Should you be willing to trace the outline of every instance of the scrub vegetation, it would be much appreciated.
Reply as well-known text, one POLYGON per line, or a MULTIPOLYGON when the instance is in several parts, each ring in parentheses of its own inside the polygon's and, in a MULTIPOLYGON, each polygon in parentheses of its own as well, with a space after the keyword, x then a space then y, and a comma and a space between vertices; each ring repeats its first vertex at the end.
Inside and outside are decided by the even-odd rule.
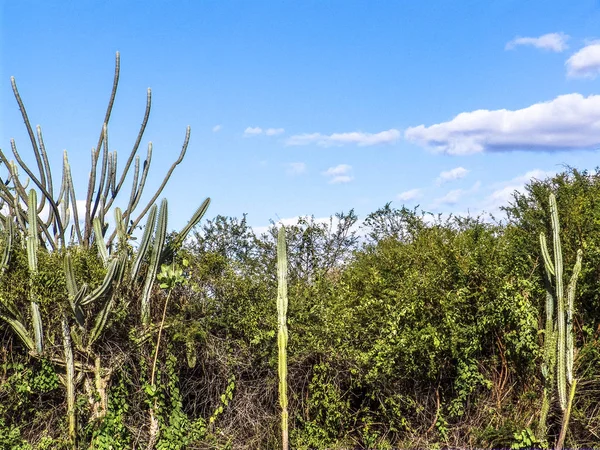
POLYGON ((75 190, 66 153, 60 187, 54 186, 40 129, 33 131, 13 79, 13 87, 31 139, 35 168, 26 165, 12 142, 15 164, 0 152, 7 174, 0 183, 0 340, 0 449, 279 449, 323 449, 600 447, 600 170, 592 173, 569 168, 550 179, 534 180, 504 208, 509 219, 499 224, 476 217, 441 217, 388 204, 367 216, 359 227, 355 212, 337 213, 327 225, 306 217, 284 229, 273 223, 268 232, 257 236, 244 218, 218 217, 202 221, 210 200, 197 199, 199 207, 184 230, 169 233, 167 200, 158 201, 162 188, 186 153, 189 129, 181 153, 148 203, 139 204, 151 163, 151 144, 144 165, 136 157, 150 109, 150 94, 140 134, 121 172, 117 171, 117 154, 108 150, 108 123, 119 75, 118 55, 115 83, 97 146, 93 153, 84 217, 77 215, 75 190), (133 187, 120 202, 116 199, 130 170, 133 187))

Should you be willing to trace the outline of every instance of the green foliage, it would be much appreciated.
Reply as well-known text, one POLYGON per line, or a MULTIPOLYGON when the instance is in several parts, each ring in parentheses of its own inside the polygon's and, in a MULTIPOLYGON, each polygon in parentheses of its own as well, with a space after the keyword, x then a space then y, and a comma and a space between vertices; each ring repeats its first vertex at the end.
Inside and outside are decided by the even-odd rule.
MULTIPOLYGON (((571 422, 569 441, 591 448, 599 446, 597 397, 600 356, 598 268, 600 264, 600 176, 572 172, 531 184, 525 194, 516 196, 506 225, 477 218, 452 217, 446 220, 389 204, 367 217, 358 235, 355 214, 339 214, 327 224, 308 217, 286 226, 287 262, 287 384, 290 446, 297 449, 482 447, 525 448, 546 445, 531 430, 539 416, 545 333, 539 332, 546 316, 545 272, 539 250, 539 232, 552 232, 547 212, 549 191, 555 191, 567 279, 580 245, 586 253, 573 302, 573 369, 579 381, 571 422)), ((61 321, 66 313, 73 347, 79 448, 130 448, 149 444, 149 412, 154 409, 159 429, 155 449, 209 448, 280 448, 278 314, 277 225, 258 237, 243 219, 218 217, 203 224, 187 242, 184 236, 166 233, 159 259, 155 257, 157 208, 153 207, 138 249, 123 245, 107 245, 108 268, 97 248, 75 245, 58 251, 38 245, 37 272, 32 281, 24 235, 15 231, 7 268, 0 274, 1 314, 25 324, 25 332, 32 336, 30 301, 32 293, 38 299, 46 340, 44 358, 33 357, 10 324, 0 323, 3 340, 0 355, 0 448, 68 448, 65 391, 65 370, 61 321), (106 284, 101 295, 81 306, 83 321, 78 320, 71 305, 85 285, 82 300, 106 284), (90 346, 90 332, 112 298, 99 334, 90 346), (145 290, 149 295, 148 324, 142 323, 141 298, 145 290), (157 283, 145 279, 155 266, 157 283), (151 371, 156 357, 156 378, 151 383, 151 371), (112 261, 121 261, 108 278, 112 261), (67 252, 72 269, 65 270, 67 252)), ((555 425, 558 410, 550 408, 548 422, 555 425)), ((548 441, 553 442, 556 426, 549 428, 548 441)), ((126 210, 120 216, 130 225, 126 210)))

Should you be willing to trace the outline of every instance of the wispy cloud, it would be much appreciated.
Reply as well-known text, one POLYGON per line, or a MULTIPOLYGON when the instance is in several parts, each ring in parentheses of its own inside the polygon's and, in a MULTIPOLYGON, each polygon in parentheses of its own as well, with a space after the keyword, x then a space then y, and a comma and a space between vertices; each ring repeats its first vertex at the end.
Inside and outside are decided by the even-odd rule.
POLYGON ((470 171, 462 167, 458 167, 447 171, 441 172, 439 176, 436 180, 436 184, 440 185, 444 183, 464 178, 470 171))
POLYGON ((406 139, 440 152, 457 155, 468 154, 490 151, 508 151, 515 150, 538 151, 550 151, 584 149, 590 149, 600 144, 600 95, 591 95, 587 97, 576 93, 559 96, 548 102, 538 103, 519 110, 479 110, 461 113, 450 121, 429 126, 421 125, 409 128, 405 132, 406 139))
POLYGON ((466 195, 471 194, 479 190, 481 184, 478 180, 470 189, 458 189, 452 190, 443 196, 435 199, 432 206, 435 207, 442 205, 453 205, 457 203, 466 195))
POLYGON ((306 172, 306 164, 302 162, 294 162, 287 164, 287 173, 290 175, 298 175, 306 172))
POLYGON ((507 206, 513 199, 514 193, 515 191, 524 192, 524 187, 534 179, 543 180, 556 174, 556 171, 546 171, 539 169, 533 169, 524 174, 503 182, 495 183, 491 188, 493 189, 491 194, 486 197, 483 203, 483 209, 491 213, 499 212, 501 206, 507 206))
POLYGON ((281 134, 285 131, 283 128, 270 128, 264 129, 260 127, 247 127, 244 131, 244 136, 255 136, 263 134, 269 136, 273 136, 281 134))
POLYGON ((329 178, 329 183, 334 184, 347 183, 353 180, 354 178, 352 174, 352 166, 345 164, 341 164, 334 167, 332 167, 321 173, 325 176, 329 178))
POLYGON ((262 128, 258 127, 247 127, 244 131, 244 136, 254 136, 262 134, 263 132, 262 128))
POLYGON ((570 57, 565 64, 567 68, 567 76, 574 78, 587 78, 592 79, 600 75, 600 41, 595 41, 581 49, 570 57))
POLYGON ((215 125, 212 129, 213 132, 215 133, 219 132, 222 128, 222 125, 218 124, 219 125, 215 125))
POLYGON ((351 144, 362 146, 369 146, 385 144, 391 144, 397 141, 401 138, 401 134, 399 130, 395 129, 374 133, 355 132, 337 133, 326 135, 319 133, 294 135, 286 140, 286 145, 291 146, 299 146, 313 144, 325 147, 346 145, 351 144))
POLYGON ((397 199, 401 201, 410 201, 415 200, 420 197, 421 197, 422 191, 421 189, 412 189, 403 192, 397 195, 397 199))
POLYGON ((285 132, 284 128, 268 128, 267 130, 266 128, 265 134, 268 136, 272 136, 282 134, 285 132))
POLYGON ((518 46, 532 46, 536 48, 556 52, 562 52, 568 48, 567 42, 570 37, 564 33, 560 32, 561 33, 550 33, 537 37, 517 37, 506 44, 505 49, 507 50, 511 50, 518 46))

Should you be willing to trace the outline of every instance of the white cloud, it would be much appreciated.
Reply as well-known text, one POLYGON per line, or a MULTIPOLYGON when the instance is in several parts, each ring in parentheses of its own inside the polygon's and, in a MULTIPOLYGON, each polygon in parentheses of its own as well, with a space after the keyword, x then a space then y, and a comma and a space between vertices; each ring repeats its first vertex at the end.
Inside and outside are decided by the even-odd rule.
POLYGON ((287 164, 288 169, 287 172, 290 175, 298 175, 306 172, 306 164, 302 162, 295 162, 287 164))
POLYGON ((347 183, 353 180, 352 171, 352 166, 345 164, 341 164, 335 167, 331 167, 322 173, 324 176, 329 177, 329 183, 334 184, 347 183))
MULTIPOLYGON (((274 225, 278 227, 282 225, 286 226, 292 226, 297 225, 299 220, 303 219, 309 222, 313 222, 316 224, 324 224, 332 227, 332 231, 336 229, 339 223, 339 219, 335 216, 329 217, 322 217, 314 218, 308 215, 304 216, 298 216, 287 218, 283 218, 276 221, 274 225)), ((359 236, 365 235, 361 228, 364 219, 360 219, 349 229, 352 231, 356 231, 359 236)), ((267 232, 271 228, 270 224, 265 226, 257 226, 251 227, 257 236, 267 232)))
POLYGON ((419 189, 410 189, 412 190, 405 191, 397 195, 397 199, 401 201, 409 201, 414 200, 420 197, 423 190, 419 189))
POLYGON ((434 200, 433 205, 435 207, 442 205, 453 205, 459 202, 464 196, 475 192, 479 190, 481 184, 478 180, 470 189, 457 189, 449 191, 447 194, 434 200))
POLYGON ((281 134, 285 131, 283 128, 271 128, 263 129, 260 127, 247 127, 244 132, 244 136, 254 136, 263 134, 269 136, 273 136, 281 134))
POLYGON ((526 150, 535 151, 590 149, 600 144, 600 95, 591 95, 587 97, 575 93, 559 96, 548 102, 538 103, 519 110, 479 110, 461 113, 450 121, 428 126, 422 125, 408 128, 405 132, 405 138, 418 144, 445 153, 458 155, 492 151, 526 150))
POLYGON ((271 136, 278 135, 284 133, 285 130, 282 128, 268 128, 265 132, 265 133, 267 136, 271 136))
POLYGON ((550 33, 537 37, 517 37, 506 44, 505 49, 510 50, 518 46, 532 46, 541 49, 556 52, 562 52, 568 48, 567 41, 570 37, 564 33, 560 32, 561 33, 550 33))
POLYGON ((439 185, 443 184, 447 182, 457 180, 465 177, 470 171, 462 167, 458 167, 447 171, 442 171, 436 181, 436 183, 439 185))
POLYGON ((567 60, 565 64, 567 68, 567 76, 575 78, 588 78, 592 79, 600 75, 600 41, 595 41, 580 50, 574 54, 567 60))
POLYGON ((293 135, 285 141, 287 146, 297 146, 315 144, 323 147, 347 145, 348 144, 355 144, 359 146, 370 146, 384 144, 390 144, 395 142, 401 138, 401 134, 399 130, 393 129, 376 133, 351 132, 341 133, 335 133, 328 135, 324 135, 320 133, 293 135))
POLYGON ((215 125, 212 129, 212 130, 214 133, 218 132, 222 129, 222 125, 218 124, 219 125, 215 125))
POLYGON ((556 174, 556 172, 548 171, 544 171, 540 169, 534 169, 507 181, 498 183, 492 186, 493 192, 484 199, 484 207, 483 209, 491 213, 499 212, 501 206, 507 206, 513 199, 513 195, 515 191, 524 192, 524 188, 526 184, 530 183, 532 179, 543 180, 556 174))
POLYGON ((258 127, 247 127, 244 132, 245 137, 246 136, 250 136, 259 135, 263 133, 263 132, 262 128, 258 127))

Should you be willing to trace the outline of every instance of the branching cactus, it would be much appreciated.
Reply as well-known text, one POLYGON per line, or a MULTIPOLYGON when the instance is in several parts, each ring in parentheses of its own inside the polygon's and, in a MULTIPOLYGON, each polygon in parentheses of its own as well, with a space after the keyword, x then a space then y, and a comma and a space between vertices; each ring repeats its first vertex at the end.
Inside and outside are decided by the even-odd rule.
MULTIPOLYGON (((23 170, 42 198, 37 206, 38 215, 49 205, 47 218, 37 221, 43 245, 56 249, 66 246, 67 233, 70 227, 70 241, 87 248, 91 246, 97 219, 104 225, 104 214, 113 208, 133 165, 133 182, 128 201, 122 213, 128 236, 132 233, 159 197, 175 169, 182 161, 187 151, 191 129, 187 127, 182 147, 178 157, 170 167, 159 186, 145 206, 140 208, 140 202, 149 172, 153 147, 149 142, 145 161, 141 164, 138 152, 149 118, 151 106, 151 89, 147 91, 146 108, 137 137, 120 174, 117 170, 117 151, 109 151, 109 120, 111 116, 120 76, 120 56, 117 51, 112 90, 96 146, 91 150, 91 168, 85 200, 85 212, 83 218, 78 215, 76 191, 73 182, 67 152, 63 157, 63 170, 60 189, 57 196, 41 129, 39 124, 34 132, 14 77, 10 77, 12 89, 26 127, 36 163, 32 168, 25 163, 18 150, 16 141, 11 139, 11 147, 16 163, 9 160, 4 151, 0 149, 0 161, 8 170, 8 177, 0 177, 0 205, 8 207, 9 215, 16 218, 17 227, 24 233, 27 226, 27 214, 21 205, 28 202, 28 197, 19 175, 19 168, 23 170)), ((120 230, 115 228, 107 237, 106 243, 109 248, 120 230)), ((103 228, 102 235, 107 233, 103 228)))
POLYGON ((551 193, 549 197, 551 224, 553 236, 553 261, 550 255, 545 234, 540 233, 540 243, 546 275, 546 314, 544 352, 544 359, 542 370, 545 380, 544 396, 540 418, 539 432, 545 435, 547 415, 551 403, 554 380, 556 378, 556 385, 560 407, 563 413, 562 426, 556 448, 562 449, 568 425, 576 384, 576 380, 573 375, 573 366, 575 352, 573 330, 573 317, 574 301, 577 279, 581 270, 582 258, 582 250, 578 250, 576 260, 567 289, 567 295, 565 300, 563 281, 563 261, 560 237, 560 226, 555 195, 551 193), (555 310, 557 319, 553 319, 555 310))
POLYGON ((288 340, 287 319, 288 298, 287 295, 287 257, 286 252, 285 229, 283 224, 278 231, 277 254, 278 293, 277 298, 278 324, 278 362, 279 384, 279 393, 281 410, 282 450, 288 450, 288 409, 287 386, 287 344, 288 340))

